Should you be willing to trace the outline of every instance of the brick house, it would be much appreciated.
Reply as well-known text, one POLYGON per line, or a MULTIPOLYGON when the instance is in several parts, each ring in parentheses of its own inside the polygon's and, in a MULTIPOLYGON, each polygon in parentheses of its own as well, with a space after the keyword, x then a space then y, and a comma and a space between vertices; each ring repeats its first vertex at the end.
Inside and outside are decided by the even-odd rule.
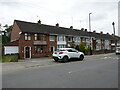
MULTIPOLYGON (((21 58, 32 58, 44 56, 49 55, 55 50, 59 49, 57 48, 70 47, 70 44, 73 43, 76 45, 79 45, 80 42, 85 42, 86 48, 89 44, 90 46, 90 38, 92 39, 91 43, 92 49, 100 50, 103 49, 110 49, 110 51, 113 47, 112 48, 111 44, 114 43, 115 39, 112 35, 100 33, 92 32, 88 32, 87 29, 83 30, 81 30, 73 29, 72 25, 70 28, 59 27, 59 26, 58 22, 55 26, 52 26, 43 24, 42 25, 40 19, 37 23, 27 22, 23 21, 15 20, 13 26, 13 28, 11 34, 11 42, 6 46, 18 46, 18 51, 20 59, 21 58)), ((118 41, 118 36, 117 39, 118 41)))

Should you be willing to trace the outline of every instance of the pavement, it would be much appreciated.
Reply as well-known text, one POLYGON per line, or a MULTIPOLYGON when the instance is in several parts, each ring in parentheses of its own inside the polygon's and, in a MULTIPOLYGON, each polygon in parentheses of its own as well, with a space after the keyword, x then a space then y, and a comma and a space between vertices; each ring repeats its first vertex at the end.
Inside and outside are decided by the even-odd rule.
MULTIPOLYGON (((54 61, 52 58, 46 57, 40 57, 42 58, 38 58, 26 59, 19 59, 19 62, 8 62, 2 63, 2 68, 1 66, 2 70, 2 71, 0 69, 0 72, 6 72, 7 72, 7 73, 16 71, 28 68, 44 67, 47 66, 56 65, 60 65, 64 63, 59 63, 54 61)), ((114 55, 114 53, 110 53, 108 54, 93 55, 89 55, 85 56, 85 59, 83 60, 88 60, 91 56, 93 60, 94 57, 94 59, 100 57, 100 58, 103 57, 103 58, 109 56, 114 55)))

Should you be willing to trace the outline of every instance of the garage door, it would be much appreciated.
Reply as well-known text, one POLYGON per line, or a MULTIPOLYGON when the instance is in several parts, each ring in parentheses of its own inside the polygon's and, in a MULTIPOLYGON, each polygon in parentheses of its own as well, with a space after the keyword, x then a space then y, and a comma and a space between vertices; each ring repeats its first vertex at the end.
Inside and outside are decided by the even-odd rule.
POLYGON ((4 46, 4 52, 5 56, 7 54, 14 54, 18 53, 18 46, 4 46))

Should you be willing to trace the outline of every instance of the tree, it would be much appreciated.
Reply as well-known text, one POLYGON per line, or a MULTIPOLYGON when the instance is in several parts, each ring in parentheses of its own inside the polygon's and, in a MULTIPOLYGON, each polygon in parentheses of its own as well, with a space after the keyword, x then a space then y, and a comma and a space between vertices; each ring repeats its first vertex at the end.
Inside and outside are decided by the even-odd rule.
POLYGON ((4 29, 2 32, 2 43, 3 45, 9 42, 10 42, 10 36, 12 29, 12 25, 8 26, 7 23, 4 27, 3 25, 4 29))

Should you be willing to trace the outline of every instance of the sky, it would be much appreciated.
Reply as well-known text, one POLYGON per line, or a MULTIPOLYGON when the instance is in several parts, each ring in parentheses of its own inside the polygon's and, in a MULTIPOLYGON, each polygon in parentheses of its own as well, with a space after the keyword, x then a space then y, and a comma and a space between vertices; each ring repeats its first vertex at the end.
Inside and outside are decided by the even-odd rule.
POLYGON ((3 27, 5 24, 12 25, 15 19, 16 20, 20 20, 24 21, 38 23, 36 22, 40 19, 42 24, 45 24, 55 26, 58 22, 60 27, 64 27, 68 28, 72 25, 74 29, 79 29, 84 28, 89 30, 89 13, 91 13, 93 14, 90 14, 91 22, 91 31, 95 31, 94 30, 99 33, 101 31, 106 34, 107 32, 111 34, 113 33, 113 29, 112 22, 115 22, 115 25, 116 35, 118 35, 118 1, 120 0, 0 0, 0 7, 2 11, 1 10, 0 19, 0 23, 3 27))

